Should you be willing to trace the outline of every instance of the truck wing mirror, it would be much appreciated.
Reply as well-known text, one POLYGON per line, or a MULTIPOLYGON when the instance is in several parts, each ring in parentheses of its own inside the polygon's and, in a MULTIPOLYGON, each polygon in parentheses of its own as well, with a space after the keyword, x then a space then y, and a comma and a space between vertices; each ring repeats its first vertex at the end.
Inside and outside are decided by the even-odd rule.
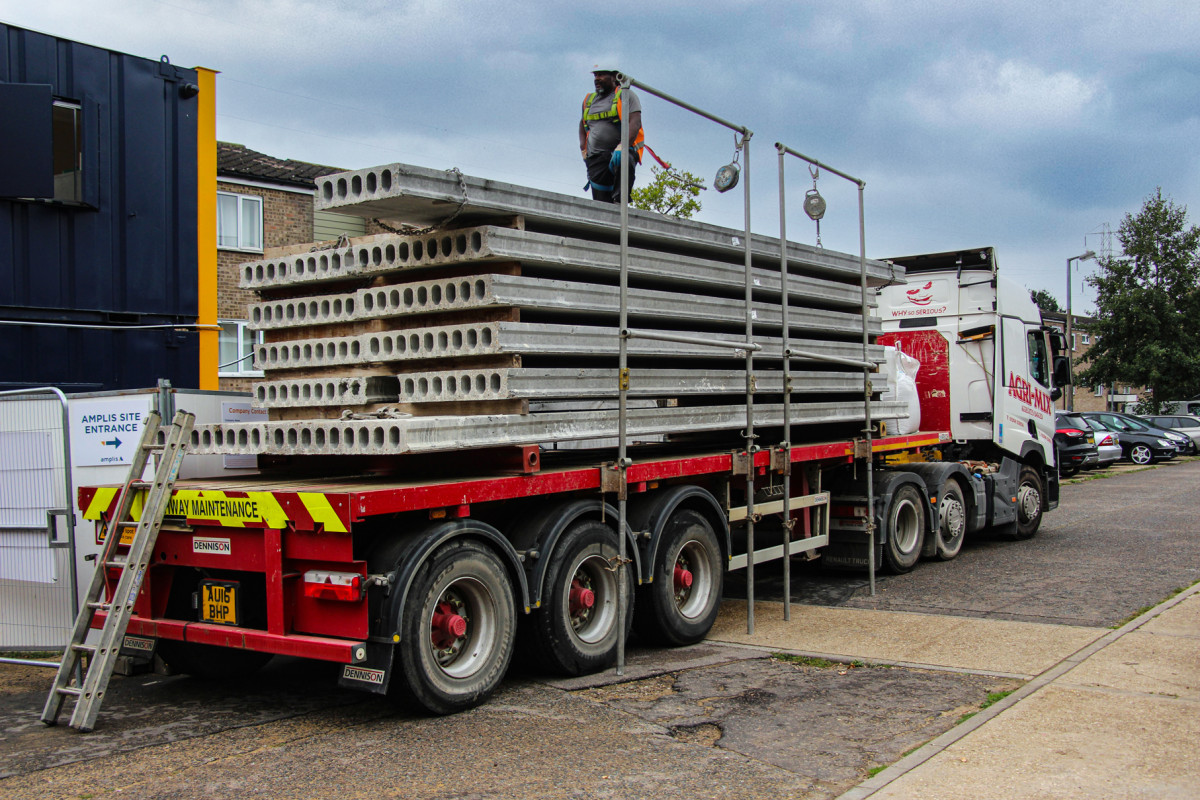
POLYGON ((1057 355, 1066 351, 1066 337, 1062 332, 1050 328, 1047 332, 1052 353, 1057 355))
POLYGON ((1063 390, 1056 386, 1050 390, 1050 395, 1052 402, 1058 401, 1063 395, 1063 390))
POLYGON ((1065 386, 1072 384, 1072 378, 1069 358, 1064 355, 1054 355, 1054 366, 1053 381, 1056 386, 1065 386))

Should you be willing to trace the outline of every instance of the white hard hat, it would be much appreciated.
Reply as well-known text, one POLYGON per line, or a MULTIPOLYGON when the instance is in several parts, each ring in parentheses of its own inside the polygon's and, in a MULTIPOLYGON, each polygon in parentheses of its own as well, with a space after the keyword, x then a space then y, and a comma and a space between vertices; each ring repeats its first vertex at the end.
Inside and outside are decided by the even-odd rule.
POLYGON ((621 71, 614 66, 603 64, 595 64, 592 70, 593 74, 598 73, 612 73, 617 74, 621 71))

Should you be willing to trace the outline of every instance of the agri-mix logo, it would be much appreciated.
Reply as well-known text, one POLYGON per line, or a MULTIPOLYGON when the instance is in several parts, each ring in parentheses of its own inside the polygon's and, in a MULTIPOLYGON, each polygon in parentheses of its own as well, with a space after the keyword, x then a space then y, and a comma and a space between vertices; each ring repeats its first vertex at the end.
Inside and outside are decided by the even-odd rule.
POLYGON ((1034 386, 1020 376, 1010 371, 1008 394, 1012 397, 1023 403, 1027 404, 1038 411, 1048 414, 1052 412, 1053 402, 1048 393, 1034 386))
POLYGON ((918 306, 926 306, 933 300, 933 282, 931 281, 921 287, 907 290, 906 294, 908 302, 918 306))

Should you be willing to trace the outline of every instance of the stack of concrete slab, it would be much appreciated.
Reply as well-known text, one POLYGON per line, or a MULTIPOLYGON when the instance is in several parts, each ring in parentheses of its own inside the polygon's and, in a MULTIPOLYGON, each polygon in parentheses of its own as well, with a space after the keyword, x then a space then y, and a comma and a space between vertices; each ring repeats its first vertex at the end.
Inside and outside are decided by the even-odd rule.
MULTIPOLYGON (((202 426, 194 435, 193 452, 281 454, 393 454, 606 439, 617 430, 620 277, 619 208, 607 204, 407 165, 392 165, 320 178, 317 207, 369 217, 399 231, 244 264, 241 285, 259 292, 261 300, 250 307, 250 326, 265 336, 254 357, 266 378, 254 387, 255 402, 269 409, 270 422, 202 426)), ((630 328, 677 336, 677 342, 635 336, 629 339, 629 435, 640 440, 745 428, 745 317, 745 247, 738 231, 631 209, 627 305, 630 328)), ((788 347, 792 351, 863 360, 859 258, 788 242, 788 347)), ((755 362, 755 425, 769 427, 782 424, 784 338, 779 240, 757 236, 751 241, 755 362)), ((859 422, 865 417, 861 371, 795 355, 791 362, 792 421, 798 425, 859 422)), ((902 269, 868 260, 867 280, 872 287, 902 277, 902 269)), ((895 416, 897 410, 875 400, 872 415, 895 416)), ((882 362, 882 348, 869 345, 866 360, 882 362)), ((880 329, 873 315, 865 321, 872 338, 880 329)))

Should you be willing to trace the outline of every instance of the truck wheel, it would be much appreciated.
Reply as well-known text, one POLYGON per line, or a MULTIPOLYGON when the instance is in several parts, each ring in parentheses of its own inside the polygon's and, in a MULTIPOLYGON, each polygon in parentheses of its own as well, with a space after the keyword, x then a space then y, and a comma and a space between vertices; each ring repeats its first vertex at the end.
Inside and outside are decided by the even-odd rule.
POLYGON ((684 509, 673 514, 663 534, 654 565, 653 581, 641 587, 639 593, 638 627, 653 641, 673 646, 689 645, 703 640, 717 618, 722 591, 723 569, 720 545, 710 523, 700 513, 684 509))
POLYGON ((1020 469, 1017 499, 1017 518, 1013 538, 1020 540, 1031 538, 1036 534, 1042 519, 1043 482, 1038 470, 1027 464, 1020 469))
MULTIPOLYGON (((617 594, 619 586, 617 569, 618 543, 616 532, 603 523, 590 520, 577 523, 563 534, 554 550, 547 571, 547 600, 531 620, 535 640, 546 662, 558 673, 574 676, 595 672, 615 662, 618 636, 617 594)), ((632 566, 626 564, 627 602, 624 621, 627 634, 632 617, 634 575, 632 566)))
POLYGON ((888 572, 899 574, 911 571, 919 560, 923 545, 925 530, 924 504, 919 491, 913 485, 903 485, 893 494, 885 519, 887 541, 883 548, 884 567, 888 572))
POLYGON ((458 540, 442 546, 421 567, 415 575, 400 628, 402 637, 397 649, 406 684, 418 703, 433 714, 447 714, 471 708, 485 701, 498 686, 508 668, 513 652, 515 613, 513 589, 500 558, 484 544, 469 540, 458 540))
POLYGON ((175 672, 209 680, 224 680, 252 675, 267 664, 274 657, 269 653, 170 640, 159 640, 157 652, 166 664, 175 672))
POLYGON ((937 537, 936 556, 939 560, 947 561, 956 557, 961 550, 965 536, 967 524, 967 510, 962 491, 957 482, 949 479, 943 488, 940 503, 940 519, 937 537))

